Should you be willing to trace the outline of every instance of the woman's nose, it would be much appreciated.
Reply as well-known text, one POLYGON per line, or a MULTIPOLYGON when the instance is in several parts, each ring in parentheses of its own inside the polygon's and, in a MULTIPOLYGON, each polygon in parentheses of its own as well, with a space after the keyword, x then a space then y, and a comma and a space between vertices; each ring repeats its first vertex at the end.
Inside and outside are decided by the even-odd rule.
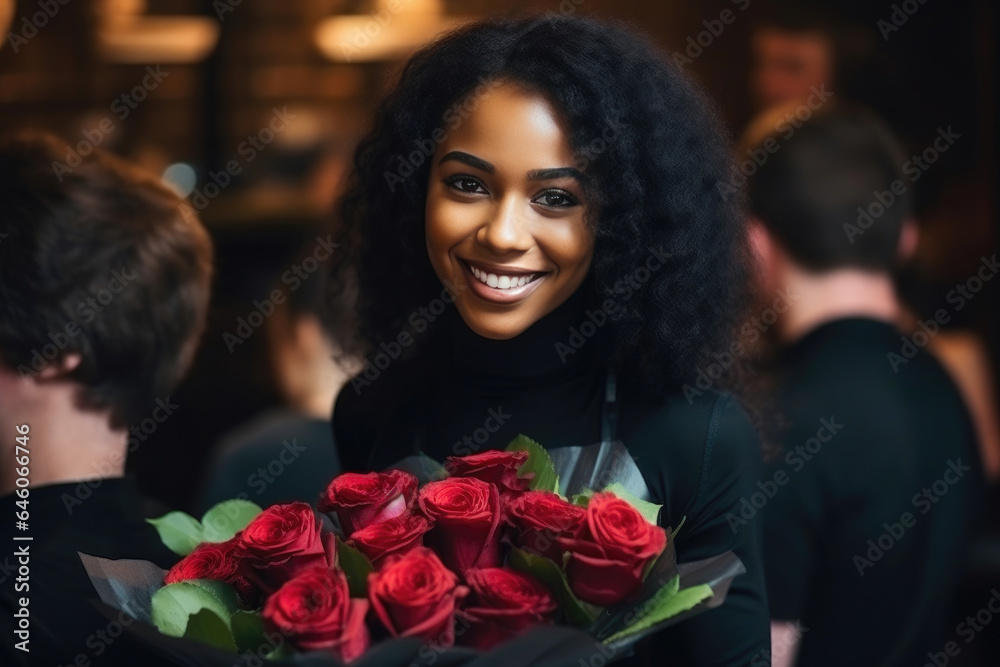
POLYGON ((513 197, 508 197, 500 201, 490 213, 490 217, 480 228, 477 233, 477 240, 498 253, 514 250, 528 250, 532 244, 532 238, 527 228, 527 220, 519 201, 513 197))

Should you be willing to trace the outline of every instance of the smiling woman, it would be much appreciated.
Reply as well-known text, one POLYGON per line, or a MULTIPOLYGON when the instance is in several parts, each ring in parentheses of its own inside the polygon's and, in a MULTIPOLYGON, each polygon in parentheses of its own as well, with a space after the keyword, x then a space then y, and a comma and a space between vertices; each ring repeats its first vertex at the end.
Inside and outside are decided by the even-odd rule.
POLYGON ((589 271, 594 243, 593 232, 585 222, 586 198, 583 191, 583 175, 573 167, 573 156, 564 126, 550 102, 513 82, 492 88, 480 98, 478 111, 440 143, 431 163, 426 209, 426 233, 429 258, 437 276, 460 287, 456 306, 466 324, 479 335, 496 340, 515 337, 562 303, 580 286, 589 271))
POLYGON ((665 57, 628 29, 584 19, 550 17, 477 23, 444 37, 413 56, 379 111, 372 131, 360 145, 342 212, 349 233, 333 285, 358 278, 361 346, 375 353, 364 376, 341 391, 334 413, 334 431, 346 470, 381 470, 418 451, 440 461, 451 455, 503 448, 520 433, 550 449, 621 440, 635 459, 664 527, 685 524, 674 545, 681 563, 735 551, 748 570, 735 579, 721 608, 657 633, 636 649, 635 661, 669 656, 683 665, 744 665, 767 659, 769 631, 756 524, 732 531, 727 520, 756 489, 760 467, 760 443, 744 412, 729 393, 709 390, 687 399, 680 388, 735 337, 749 275, 749 253, 738 197, 720 197, 719 185, 729 180, 728 148, 710 104, 665 57), (502 413, 493 430, 483 428, 485 418, 502 413), (391 347, 406 334, 407 345, 391 347))

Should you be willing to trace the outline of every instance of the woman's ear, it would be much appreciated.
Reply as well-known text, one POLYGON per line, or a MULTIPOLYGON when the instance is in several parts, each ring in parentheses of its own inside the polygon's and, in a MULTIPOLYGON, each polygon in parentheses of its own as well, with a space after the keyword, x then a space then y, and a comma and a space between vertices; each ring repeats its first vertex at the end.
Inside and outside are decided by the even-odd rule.
POLYGON ((43 381, 63 379, 78 367, 82 361, 82 355, 77 352, 71 352, 49 361, 42 370, 38 371, 37 379, 43 381))
POLYGON ((919 240, 919 231, 915 222, 910 218, 906 218, 903 223, 900 234, 897 252, 897 256, 899 263, 903 264, 908 262, 912 258, 916 251, 919 240))
POLYGON ((754 258, 757 288, 765 291, 769 291, 780 288, 783 274, 786 265, 784 261, 785 257, 777 242, 761 220, 755 217, 750 217, 748 225, 748 239, 754 258))
POLYGON ((753 251, 760 269, 765 271, 770 268, 775 258, 775 252, 774 243, 769 233, 761 221, 755 217, 750 217, 748 224, 748 238, 751 249, 753 251))

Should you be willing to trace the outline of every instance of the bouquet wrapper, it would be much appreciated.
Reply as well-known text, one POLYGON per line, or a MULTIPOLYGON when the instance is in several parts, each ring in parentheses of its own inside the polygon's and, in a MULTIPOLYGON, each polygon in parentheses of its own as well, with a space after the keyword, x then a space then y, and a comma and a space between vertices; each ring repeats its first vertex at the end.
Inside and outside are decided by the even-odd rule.
MULTIPOLYGON (((656 632, 723 604, 733 579, 747 570, 732 551, 699 561, 677 564, 673 537, 664 552, 650 568, 641 591, 626 601, 603 610, 586 630, 567 626, 542 627, 502 644, 487 652, 459 646, 443 649, 414 638, 387 639, 373 644, 365 654, 350 663, 351 667, 387 666, 394 665, 494 667, 526 666, 571 667, 593 663, 598 654, 603 665, 632 654, 635 643, 656 632), (642 617, 643 612, 676 574, 680 590, 704 584, 710 587, 713 594, 687 610, 618 639, 614 638, 642 617)), ((338 667, 345 664, 329 653, 315 652, 270 659, 266 657, 286 640, 276 633, 256 650, 235 655, 192 640, 163 635, 152 623, 151 602, 153 594, 162 586, 165 571, 151 562, 134 560, 111 560, 81 553, 80 557, 100 599, 92 603, 110 619, 124 613, 136 620, 124 630, 172 665, 261 667, 265 665, 338 667)), ((650 493, 635 462, 620 440, 585 446, 548 449, 564 495, 569 496, 615 483, 638 499, 650 501, 650 493)), ((441 478, 442 466, 421 454, 403 460, 391 467, 411 471, 423 483, 441 478)))
MULTIPOLYGON (((558 626, 540 628, 505 643, 487 652, 461 647, 439 649, 414 638, 389 639, 374 644, 364 655, 350 663, 351 667, 425 666, 506 667, 510 665, 548 667, 577 667, 581 664, 597 664, 591 661, 598 655, 608 663, 628 655, 634 643, 655 632, 722 604, 732 578, 745 570, 737 557, 728 552, 709 559, 675 566, 679 574, 681 589, 704 583, 712 586, 714 595, 693 608, 621 641, 602 644, 594 635, 577 628, 558 626)), ((151 597, 162 585, 165 570, 148 561, 120 559, 112 560, 80 553, 81 560, 100 598, 92 603, 110 620, 118 619, 121 611, 136 621, 124 626, 124 631, 169 664, 205 667, 261 667, 268 664, 277 667, 341 667, 345 664, 327 652, 303 653, 280 659, 266 658, 286 639, 277 635, 256 650, 236 655, 216 649, 200 642, 164 635, 151 623, 151 597)), ((608 634, 622 623, 610 610, 597 619, 603 633, 608 634)), ((630 605, 617 613, 623 616, 635 607, 630 605)))

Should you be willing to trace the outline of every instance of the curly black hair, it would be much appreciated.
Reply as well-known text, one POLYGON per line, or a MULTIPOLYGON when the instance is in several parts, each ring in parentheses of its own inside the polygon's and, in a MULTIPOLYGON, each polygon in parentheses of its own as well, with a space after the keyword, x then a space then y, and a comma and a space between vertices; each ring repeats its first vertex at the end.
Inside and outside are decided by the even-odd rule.
POLYGON ((693 82, 658 49, 627 26, 592 19, 551 15, 521 19, 491 18, 444 35, 414 55, 377 111, 373 129, 357 147, 352 177, 340 208, 349 251, 340 261, 340 270, 353 269, 359 288, 360 339, 369 349, 397 337, 408 326, 407 317, 441 293, 442 287, 431 266, 425 246, 424 214, 432 149, 474 104, 469 101, 490 82, 512 81, 545 95, 564 117, 571 132, 570 145, 593 185, 595 245, 589 284, 594 305, 621 300, 621 280, 644 267, 652 248, 667 256, 666 263, 609 316, 611 359, 622 375, 658 396, 674 391, 710 359, 710 353, 728 350, 739 315, 747 302, 751 265, 746 236, 743 197, 731 189, 729 139, 712 104, 693 82))

